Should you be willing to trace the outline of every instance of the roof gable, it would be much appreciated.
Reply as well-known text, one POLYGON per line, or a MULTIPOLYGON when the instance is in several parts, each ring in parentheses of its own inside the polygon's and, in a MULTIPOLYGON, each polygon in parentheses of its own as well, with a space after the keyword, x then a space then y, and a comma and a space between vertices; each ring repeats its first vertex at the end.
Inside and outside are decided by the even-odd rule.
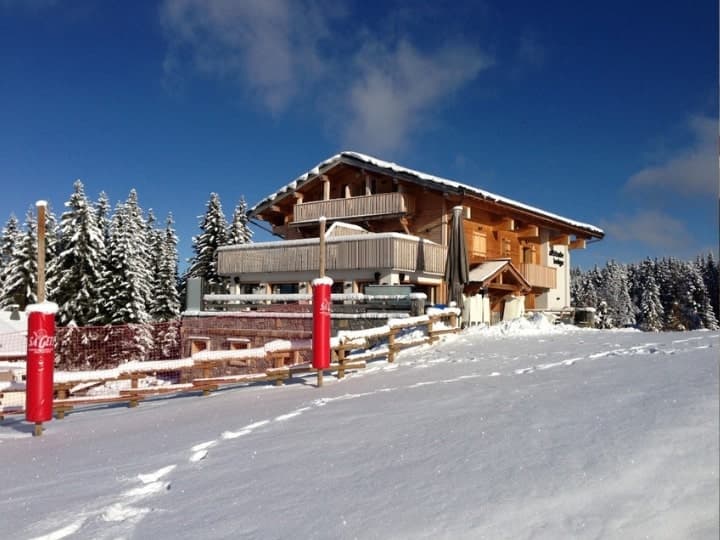
POLYGON ((368 169, 374 169, 385 174, 401 177, 407 181, 423 185, 446 192, 452 192, 462 195, 468 195, 487 201, 502 205, 560 223, 573 228, 582 230, 595 237, 600 238, 604 237, 604 231, 593 225, 577 221, 483 190, 479 188, 405 167, 367 155, 350 151, 345 151, 331 157, 317 165, 280 189, 259 202, 248 211, 248 215, 257 215, 276 201, 293 193, 301 186, 327 172, 337 165, 342 163, 368 169))

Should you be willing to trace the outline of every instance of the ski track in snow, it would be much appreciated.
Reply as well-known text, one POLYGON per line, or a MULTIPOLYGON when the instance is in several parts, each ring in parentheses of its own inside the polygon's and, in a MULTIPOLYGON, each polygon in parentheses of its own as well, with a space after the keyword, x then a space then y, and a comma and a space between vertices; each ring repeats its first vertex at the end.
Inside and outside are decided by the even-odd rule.
MULTIPOLYGON (((32 540, 60 540, 75 534, 88 522, 89 517, 98 517, 105 522, 127 524, 128 528, 124 533, 131 534, 135 526, 152 509, 132 505, 148 497, 158 496, 170 490, 171 481, 159 481, 174 471, 178 466, 171 464, 150 473, 138 474, 137 478, 143 485, 124 491, 119 495, 120 501, 114 501, 94 512, 87 513, 69 524, 42 536, 37 536, 32 540)), ((334 397, 324 397, 311 401, 309 406, 302 407, 270 419, 261 420, 242 427, 237 431, 226 431, 220 434, 220 438, 193 445, 190 449, 192 453, 190 463, 196 463, 208 457, 210 449, 225 441, 231 441, 252 433, 259 428, 285 423, 313 409, 326 406, 331 403, 365 398, 382 393, 405 390, 413 390, 429 386, 462 382, 473 379, 503 376, 502 372, 494 371, 488 374, 476 373, 462 375, 454 378, 425 381, 397 387, 384 387, 369 392, 349 393, 334 397)), ((616 348, 603 352, 515 369, 509 375, 522 375, 562 367, 570 367, 576 363, 620 356, 632 356, 654 354, 668 355, 713 347, 712 342, 719 334, 672 340, 673 345, 690 345, 683 348, 672 348, 662 349, 662 345, 654 342, 624 348, 614 344, 607 344, 616 348), (707 337, 711 344, 694 344, 707 337)), ((433 354, 426 350, 415 360, 402 364, 404 368, 426 368, 430 364, 453 362, 474 363, 481 360, 476 357, 458 359, 452 352, 449 356, 422 358, 433 354)), ((399 369, 401 365, 397 363, 382 365, 365 372, 363 376, 373 372, 399 369)), ((492 354, 486 358, 502 359, 502 355, 492 354)), ((112 538, 124 537, 113 529, 112 538)), ((539 353, 532 356, 539 358, 546 357, 548 353, 539 353)), ((519 361, 522 357, 515 356, 510 359, 519 361)))

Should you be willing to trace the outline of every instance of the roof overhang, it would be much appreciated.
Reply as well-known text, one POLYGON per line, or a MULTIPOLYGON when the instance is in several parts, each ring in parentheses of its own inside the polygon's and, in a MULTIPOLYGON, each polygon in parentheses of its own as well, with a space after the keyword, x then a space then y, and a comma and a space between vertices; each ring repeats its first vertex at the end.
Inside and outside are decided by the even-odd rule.
POLYGON ((470 270, 468 282, 482 288, 502 290, 508 292, 515 292, 525 294, 531 292, 532 287, 519 270, 511 263, 509 259, 498 259, 484 262, 470 270))
POLYGON ((335 155, 320 163, 280 189, 259 202, 248 211, 248 217, 256 217, 281 200, 291 195, 301 187, 327 173, 338 165, 345 164, 380 174, 392 176, 418 185, 450 194, 486 202, 531 219, 580 237, 601 239, 605 234, 603 230, 590 224, 579 222, 472 186, 404 167, 363 154, 345 151, 335 155))

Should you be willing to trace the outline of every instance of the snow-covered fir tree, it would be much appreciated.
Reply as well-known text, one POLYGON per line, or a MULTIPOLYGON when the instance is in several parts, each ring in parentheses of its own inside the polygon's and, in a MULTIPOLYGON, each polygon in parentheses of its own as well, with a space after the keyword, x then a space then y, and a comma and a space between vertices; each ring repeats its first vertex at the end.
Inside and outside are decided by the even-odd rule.
POLYGON ((639 327, 645 331, 659 331, 663 329, 664 312, 660 299, 660 293, 655 278, 653 265, 650 261, 646 261, 640 269, 639 273, 644 284, 640 293, 638 300, 638 313, 637 317, 639 327))
POLYGON ((150 311, 153 320, 160 321, 168 321, 177 318, 180 312, 180 304, 178 288, 178 263, 177 246, 178 240, 173 226, 174 222, 171 214, 167 219, 164 231, 159 231, 159 236, 156 240, 154 257, 157 270, 153 282, 153 292, 151 296, 150 311))
POLYGON ((55 270, 57 266, 56 262, 60 247, 60 237, 59 224, 50 204, 48 204, 45 211, 45 263, 46 273, 45 277, 46 281, 46 298, 53 301, 51 283, 56 280, 55 270))
POLYGON ((575 270, 571 274, 574 306, 588 306, 597 308, 596 327, 609 328, 627 325, 627 310, 621 307, 626 305, 622 282, 629 284, 625 287, 636 321, 632 323, 645 330, 689 330, 701 328, 716 329, 720 326, 715 311, 709 284, 713 283, 713 268, 718 269, 712 255, 706 257, 699 257, 693 262, 684 262, 671 257, 660 260, 645 259, 641 264, 619 265, 611 260, 601 272, 597 268, 584 272, 575 270), (598 290, 597 300, 594 304, 590 301, 592 297, 587 291, 592 289, 591 283, 598 290))
POLYGON ((6 291, 4 286, 15 246, 21 233, 19 221, 13 213, 3 227, 0 239, 0 306, 11 304, 13 301, 5 302, 4 298, 9 295, 6 291))
POLYGON ((66 325, 72 322, 79 326, 84 326, 97 319, 98 313, 97 307, 102 301, 101 293, 102 277, 102 260, 105 248, 102 232, 98 225, 95 210, 87 198, 81 180, 74 182, 74 192, 65 204, 66 210, 61 216, 60 225, 60 233, 61 239, 60 252, 52 266, 52 279, 47 282, 51 292, 51 297, 59 306, 58 316, 60 324, 66 325))
POLYGON ((249 227, 249 222, 247 214, 247 204, 243 196, 241 197, 234 210, 232 219, 228 230, 227 241, 228 245, 243 244, 252 243, 252 231, 249 227))
POLYGON ((225 280, 217 274, 217 259, 216 252, 218 248, 227 244, 227 233, 228 225, 223 212, 219 196, 215 193, 211 193, 210 198, 206 206, 206 212, 201 218, 200 225, 201 233, 192 239, 193 255, 189 260, 189 268, 185 276, 184 281, 192 277, 199 277, 204 279, 208 291, 219 293, 227 292, 227 285, 225 280))
POLYGON ((716 320, 720 320, 720 263, 716 261, 711 251, 705 256, 698 257, 696 263, 705 283, 708 295, 716 320))
POLYGON ((635 315, 628 288, 628 283, 627 274, 625 268, 614 261, 609 261, 602 271, 602 280, 603 286, 598 295, 607 303, 607 324, 613 327, 618 327, 631 326, 635 324, 635 315))
POLYGON ((0 301, 0 309, 15 304, 19 305, 20 309, 24 309, 27 305, 37 302, 37 224, 33 210, 28 210, 24 224, 24 230, 17 235, 14 242, 10 259, 5 269, 3 279, 3 297, 0 301))
POLYGON ((108 251, 108 273, 105 277, 106 299, 106 311, 109 315, 111 324, 130 323, 147 323, 150 319, 147 309, 147 303, 150 296, 150 286, 148 268, 148 254, 146 230, 141 210, 137 202, 137 194, 133 189, 127 201, 117 205, 111 221, 108 251))
POLYGON ((95 206, 98 228, 100 229, 103 239, 105 245, 108 245, 109 239, 111 206, 107 194, 103 191, 101 191, 95 206))

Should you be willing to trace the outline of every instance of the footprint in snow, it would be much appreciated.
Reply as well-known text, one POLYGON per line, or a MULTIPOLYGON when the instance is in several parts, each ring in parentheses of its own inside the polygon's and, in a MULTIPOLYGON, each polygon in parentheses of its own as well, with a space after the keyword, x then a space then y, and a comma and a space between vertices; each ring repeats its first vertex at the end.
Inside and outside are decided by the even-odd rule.
POLYGON ((200 461, 206 458, 208 454, 208 450, 201 450, 196 452, 191 456, 190 461, 191 462, 195 463, 200 461))

